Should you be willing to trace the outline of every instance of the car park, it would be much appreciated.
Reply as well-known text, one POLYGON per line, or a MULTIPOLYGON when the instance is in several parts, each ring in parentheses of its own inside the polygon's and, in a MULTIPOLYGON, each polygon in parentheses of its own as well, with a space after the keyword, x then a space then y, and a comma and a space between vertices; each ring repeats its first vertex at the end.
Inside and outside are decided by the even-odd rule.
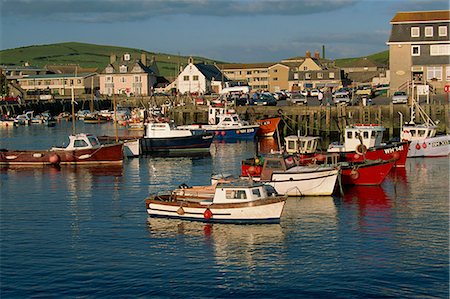
POLYGON ((275 106, 277 105, 277 101, 273 95, 269 93, 261 93, 254 97, 250 100, 251 105, 271 106, 275 106))
POLYGON ((334 98, 333 96, 333 101, 336 105, 341 104, 351 104, 351 100, 349 96, 344 94, 335 94, 334 98))
POLYGON ((400 91, 396 91, 392 97, 392 102, 393 104, 402 103, 407 103, 408 101, 408 94, 407 96, 406 92, 400 91))
POLYGON ((307 105, 307 97, 304 95, 300 93, 292 93, 290 98, 288 100, 293 104, 303 105, 307 105))

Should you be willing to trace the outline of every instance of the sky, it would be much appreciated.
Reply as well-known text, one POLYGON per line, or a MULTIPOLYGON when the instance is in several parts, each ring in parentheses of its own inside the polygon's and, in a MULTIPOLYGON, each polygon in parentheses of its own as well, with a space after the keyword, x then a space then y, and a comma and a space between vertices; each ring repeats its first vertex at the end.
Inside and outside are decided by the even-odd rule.
POLYGON ((80 42, 96 44, 129 47, 154 52, 188 56, 200 56, 220 61, 241 63, 274 62, 287 58, 298 56, 304 56, 306 51, 322 53, 322 46, 325 45, 325 57, 332 59, 365 56, 387 50, 386 42, 390 32, 390 21, 398 11, 441 10, 449 9, 449 0, 0 0, 1 22, 0 50, 36 45, 49 44, 64 42, 80 42))

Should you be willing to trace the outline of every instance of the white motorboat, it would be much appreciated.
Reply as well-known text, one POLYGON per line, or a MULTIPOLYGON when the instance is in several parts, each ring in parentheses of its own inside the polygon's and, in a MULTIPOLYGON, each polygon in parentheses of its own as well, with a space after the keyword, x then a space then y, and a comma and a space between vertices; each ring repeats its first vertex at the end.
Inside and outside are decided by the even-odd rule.
POLYGON ((259 183, 255 183, 251 181, 244 180, 242 181, 235 181, 228 183, 219 183, 210 186, 196 187, 181 186, 173 191, 169 194, 152 196, 146 199, 146 208, 149 215, 155 217, 165 217, 208 222, 233 223, 278 223, 280 219, 287 197, 271 193, 266 185, 259 183))

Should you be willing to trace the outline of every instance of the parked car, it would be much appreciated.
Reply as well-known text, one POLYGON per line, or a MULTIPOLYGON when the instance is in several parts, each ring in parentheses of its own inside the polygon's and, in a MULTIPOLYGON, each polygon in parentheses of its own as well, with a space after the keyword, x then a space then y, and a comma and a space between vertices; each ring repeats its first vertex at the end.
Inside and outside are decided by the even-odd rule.
POLYGON ((407 103, 408 101, 408 94, 407 96, 406 92, 400 91, 396 91, 392 97, 392 102, 393 104, 402 103, 407 103))
POLYGON ((336 105, 341 104, 351 104, 351 100, 349 96, 344 94, 335 94, 333 98, 333 101, 336 105))
POLYGON ((272 95, 274 96, 276 100, 280 101, 281 100, 286 100, 288 98, 287 94, 283 91, 279 91, 277 92, 276 92, 272 95))
POLYGON ((248 96, 246 95, 242 95, 242 96, 235 99, 234 102, 235 100, 235 105, 238 106, 245 106, 249 104, 250 100, 248 96))
POLYGON ((287 99, 293 104, 307 105, 307 97, 304 95, 300 93, 292 93, 290 99, 287 99))
POLYGON ((309 92, 310 94, 310 96, 314 97, 318 97, 318 96, 320 92, 318 89, 313 89, 309 92))
POLYGON ((310 95, 308 90, 305 89, 305 90, 300 91, 300 93, 306 97, 310 95))
POLYGON ((260 93, 262 94, 258 94, 256 98, 252 98, 250 102, 251 102, 251 105, 256 105, 271 106, 275 106, 277 105, 277 101, 273 95, 269 93, 260 93))
POLYGON ((356 91, 356 95, 363 95, 370 96, 372 93, 372 87, 370 86, 363 86, 359 87, 356 91))

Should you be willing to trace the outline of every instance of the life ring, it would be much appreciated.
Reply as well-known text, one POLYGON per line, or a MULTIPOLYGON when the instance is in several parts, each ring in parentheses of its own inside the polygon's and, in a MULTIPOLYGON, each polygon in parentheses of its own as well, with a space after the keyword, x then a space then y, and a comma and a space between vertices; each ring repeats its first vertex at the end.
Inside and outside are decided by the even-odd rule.
POLYGON ((360 155, 365 154, 367 151, 367 147, 363 144, 359 144, 356 148, 356 153, 360 155))
POLYGON ((350 173, 350 177, 354 180, 357 180, 358 179, 360 175, 358 171, 359 170, 353 169, 352 169, 350 173))
POLYGON ((209 219, 213 216, 213 215, 210 209, 208 207, 204 212, 203 214, 204 218, 208 220, 209 219))

